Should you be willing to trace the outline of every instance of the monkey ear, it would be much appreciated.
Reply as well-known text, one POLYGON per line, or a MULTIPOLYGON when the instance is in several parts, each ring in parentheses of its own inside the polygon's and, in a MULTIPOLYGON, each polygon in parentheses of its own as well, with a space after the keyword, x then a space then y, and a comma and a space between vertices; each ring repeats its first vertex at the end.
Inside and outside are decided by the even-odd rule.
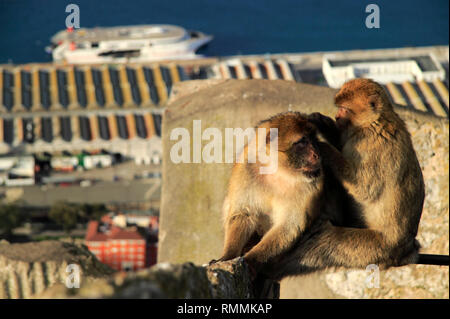
MULTIPOLYGON (((304 130, 309 133, 316 133, 317 129, 317 125, 315 123, 311 122, 307 122, 305 127, 304 130)), ((322 118, 321 119, 322 121, 322 118)))
POLYGON ((272 141, 278 137, 278 129, 276 128, 268 128, 266 134, 266 144, 268 144, 272 142, 272 141), (271 134, 271 129, 275 129, 275 130, 273 134, 271 134))
POLYGON ((380 109, 380 104, 377 97, 375 96, 369 96, 369 100, 368 101, 370 108, 374 111, 376 111, 380 109))

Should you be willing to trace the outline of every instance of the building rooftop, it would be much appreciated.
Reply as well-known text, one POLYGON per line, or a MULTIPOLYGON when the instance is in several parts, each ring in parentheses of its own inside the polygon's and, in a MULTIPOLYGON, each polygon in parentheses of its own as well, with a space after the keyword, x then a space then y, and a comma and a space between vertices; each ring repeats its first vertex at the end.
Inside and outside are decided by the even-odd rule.
POLYGON ((136 227, 122 228, 116 226, 111 224, 105 224, 101 222, 96 221, 92 221, 88 223, 88 227, 85 238, 86 241, 96 241, 119 240, 145 240, 144 236, 141 235, 136 227))
POLYGON ((71 41, 78 42, 85 41, 96 42, 108 40, 136 40, 141 39, 156 40, 160 39, 175 40, 183 38, 186 34, 186 30, 182 27, 171 25, 141 25, 137 26, 126 26, 108 27, 84 28, 67 30, 63 30, 59 32, 51 38, 51 42, 56 43, 63 41, 71 41))
POLYGON ((382 63, 391 62, 410 61, 414 61, 418 64, 422 71, 426 72, 429 71, 438 71, 436 64, 429 55, 419 55, 421 56, 398 57, 387 57, 383 58, 381 57, 361 59, 335 59, 331 58, 329 59, 330 65, 334 67, 338 67, 362 63, 382 63))
POLYGON ((84 149, 89 150, 102 148, 114 152, 121 150, 137 150, 143 148, 118 146, 117 142, 147 141, 152 136, 160 136, 162 111, 174 84, 189 79, 259 79, 286 80, 328 86, 322 67, 323 58, 327 57, 333 66, 390 62, 415 62, 426 73, 433 73, 436 68, 441 68, 440 72, 446 78, 426 79, 416 79, 400 69, 396 74, 383 72, 379 75, 393 101, 405 107, 448 118, 449 111, 448 82, 448 46, 435 47, 365 50, 339 52, 241 56, 160 63, 109 65, 90 65, 70 66, 47 64, 0 65, 0 153, 6 153, 20 145, 28 152, 46 151, 51 153, 84 149), (436 57, 436 61, 430 58, 430 54, 436 57), (30 143, 29 136, 35 138, 30 143))

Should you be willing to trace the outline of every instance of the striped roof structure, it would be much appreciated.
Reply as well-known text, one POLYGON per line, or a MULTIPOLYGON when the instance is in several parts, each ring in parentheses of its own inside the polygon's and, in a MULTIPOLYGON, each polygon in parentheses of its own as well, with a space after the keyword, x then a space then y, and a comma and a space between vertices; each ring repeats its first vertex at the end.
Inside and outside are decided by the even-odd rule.
POLYGON ((421 81, 411 82, 404 82, 399 84, 390 82, 385 85, 385 87, 391 98, 396 103, 409 108, 428 113, 441 117, 449 117, 449 97, 448 84, 445 82, 438 79, 432 82, 421 81))
POLYGON ((159 138, 161 133, 161 106, 167 99, 174 84, 186 79, 183 69, 175 64, 161 65, 157 64, 145 65, 91 66, 56 66, 44 65, 0 66, 0 154, 7 153, 17 149, 25 149, 30 152, 58 152, 62 150, 78 150, 101 148, 109 149, 119 141, 140 140, 144 142, 154 137, 159 138))
POLYGON ((145 106, 157 106, 162 104, 166 101, 174 83, 186 79, 182 68, 174 64, 166 65, 134 65, 104 66, 90 66, 70 67, 48 65, 7 67, 0 67, 0 113, 48 111, 106 109, 113 108, 129 108, 145 106))
POLYGON ((92 150, 103 149, 113 150, 118 152, 125 151, 122 144, 132 141, 140 141, 148 144, 152 138, 161 138, 161 114, 147 110, 135 110, 116 112, 110 111, 83 113, 79 112, 73 113, 37 113, 0 117, 0 153, 8 153, 16 149, 23 149, 31 153, 39 153, 44 152, 59 153, 65 150, 70 151, 92 150))
POLYGON ((267 59, 264 61, 250 60, 232 59, 217 63, 211 67, 212 73, 211 77, 221 79, 268 79, 275 80, 280 79, 301 82, 298 76, 296 77, 291 64, 284 59, 275 59, 277 60, 267 59))
MULTIPOLYGON (((432 82, 421 81, 397 83, 392 82, 385 85, 387 91, 394 102, 405 107, 416 110, 429 113, 441 117, 449 117, 449 100, 448 81, 442 81, 437 79, 432 82)), ((268 59, 261 61, 246 59, 236 59, 221 61, 211 66, 211 77, 221 79, 268 79, 275 80, 279 79, 286 80, 291 80, 299 82, 303 82, 298 72, 295 71, 295 64, 290 63, 285 59, 268 59)))
POLYGON ((97 112, 89 115, 81 114, 64 114, 58 115, 44 114, 23 116, 5 117, 0 117, 0 141, 8 144, 15 145, 22 143, 31 143, 41 140, 45 142, 50 143, 57 139, 67 142, 79 140, 88 141, 94 141, 100 139, 108 141, 118 138, 125 139, 131 139, 137 137, 148 139, 154 136, 160 136, 161 132, 161 115, 147 111, 134 111, 120 113, 106 112, 97 112))
MULTIPOLYGON (((167 100, 173 85, 177 82, 189 79, 191 66, 177 63, 162 64, 138 64, 67 66, 50 64, 8 65, 0 65, 0 154, 7 153, 17 149, 24 148, 31 152, 48 151, 58 151, 62 149, 90 149, 98 147, 114 148, 118 141, 147 141, 160 135, 162 106, 167 100)), ((253 57, 206 60, 202 67, 206 70, 206 78, 235 79, 275 79, 303 82, 297 65, 287 58, 281 57, 271 58, 253 57)), ((448 77, 445 81, 437 79, 431 82, 421 81, 397 83, 388 83, 384 86, 394 102, 405 107, 425 112, 442 117, 449 117, 448 77)), ((314 72, 322 72, 318 69, 314 72)))

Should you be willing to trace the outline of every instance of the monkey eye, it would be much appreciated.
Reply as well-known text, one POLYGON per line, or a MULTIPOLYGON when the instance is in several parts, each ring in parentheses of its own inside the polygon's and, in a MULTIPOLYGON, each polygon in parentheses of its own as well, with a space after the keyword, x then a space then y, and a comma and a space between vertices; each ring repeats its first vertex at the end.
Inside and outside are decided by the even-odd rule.
POLYGON ((342 117, 346 117, 350 115, 350 114, 354 114, 354 112, 349 108, 345 106, 339 106, 337 116, 342 117))
POLYGON ((306 146, 308 142, 307 138, 305 137, 303 137, 297 141, 292 144, 296 145, 301 146, 306 146))

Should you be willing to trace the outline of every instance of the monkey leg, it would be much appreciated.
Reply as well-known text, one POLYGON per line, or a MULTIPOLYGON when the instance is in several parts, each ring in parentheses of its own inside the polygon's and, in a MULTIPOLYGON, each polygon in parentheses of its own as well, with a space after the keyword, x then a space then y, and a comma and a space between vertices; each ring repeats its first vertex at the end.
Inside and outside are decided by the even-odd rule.
POLYGON ((257 225, 253 221, 248 214, 239 214, 233 216, 226 222, 225 231, 225 238, 224 249, 223 254, 219 261, 223 261, 232 259, 241 256, 243 250, 254 233, 257 225))
POLYGON ((244 259, 248 262, 252 264, 261 264, 267 262, 271 258, 276 256, 289 249, 296 239, 301 232, 298 225, 294 223, 287 223, 287 222, 283 225, 278 225, 271 228, 263 237, 260 242, 244 255, 244 259))
POLYGON ((369 229, 349 228, 332 226, 331 223, 326 223, 312 237, 307 237, 306 241, 302 240, 288 253, 266 268, 264 272, 273 278, 280 279, 287 276, 299 274, 322 269, 329 267, 364 268, 371 264, 376 264, 382 266, 392 264, 392 253, 394 249, 385 239, 385 236, 380 232, 369 229))

